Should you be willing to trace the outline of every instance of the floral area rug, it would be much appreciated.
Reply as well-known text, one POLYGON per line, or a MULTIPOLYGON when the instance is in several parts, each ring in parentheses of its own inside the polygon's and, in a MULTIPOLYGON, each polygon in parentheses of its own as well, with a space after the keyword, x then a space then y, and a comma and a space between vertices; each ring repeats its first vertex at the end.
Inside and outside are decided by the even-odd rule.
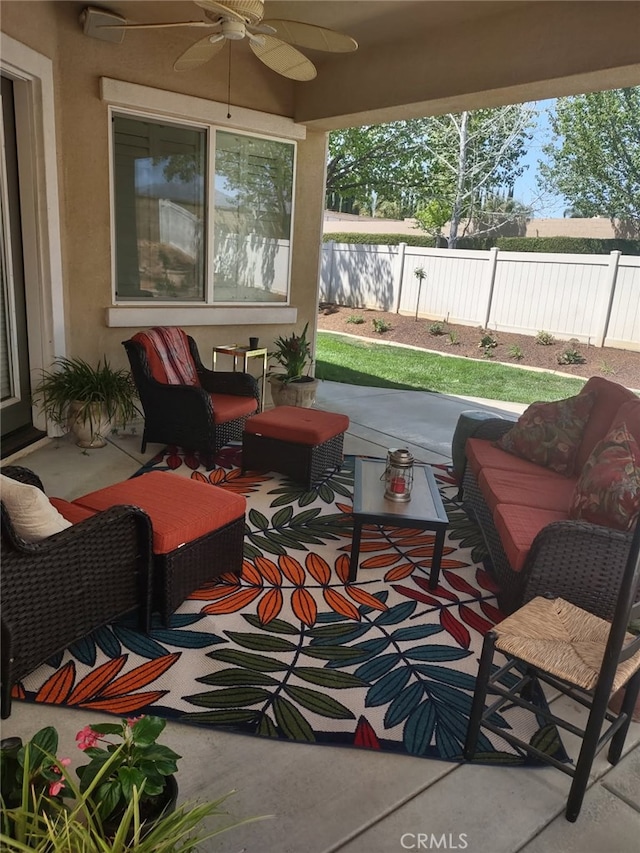
MULTIPOLYGON (((501 616, 494 597, 495 587, 482 562, 484 554, 480 534, 455 501, 456 488, 445 467, 434 468, 450 522, 445 544, 439 587, 431 591, 427 582, 436 535, 418 530, 364 527, 357 583, 348 583, 354 460, 350 457, 313 492, 276 473, 240 475, 240 447, 229 446, 220 452, 212 471, 201 466, 198 459, 169 448, 142 470, 164 470, 246 495, 248 503, 242 579, 230 574, 194 592, 173 615, 168 630, 156 619, 149 637, 136 631, 134 618, 103 627, 35 671, 14 691, 17 698, 126 715, 149 713, 206 727, 220 727, 267 738, 393 751, 410 755, 460 761, 483 635, 501 616)), ((556 729, 515 707, 493 719, 552 754, 562 751, 556 729)), ((533 763, 496 735, 482 732, 476 760, 485 762, 519 764, 533 763)))

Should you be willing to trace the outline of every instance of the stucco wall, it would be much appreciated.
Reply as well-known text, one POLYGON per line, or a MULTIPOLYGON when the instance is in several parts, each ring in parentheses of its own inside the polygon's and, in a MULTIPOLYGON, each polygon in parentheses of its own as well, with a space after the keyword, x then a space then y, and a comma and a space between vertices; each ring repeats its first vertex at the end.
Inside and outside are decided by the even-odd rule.
MULTIPOLYGON (((74 3, 7 2, 2 4, 2 29, 8 35, 51 58, 54 64, 56 130, 58 153, 67 354, 93 361, 106 354, 115 366, 127 364, 121 341, 129 337, 136 329, 106 327, 105 309, 111 305, 111 249, 109 175, 109 139, 108 106, 100 99, 100 78, 106 77, 227 103, 227 51, 196 71, 179 74, 171 69, 176 57, 194 41, 191 30, 128 32, 122 45, 86 38, 76 17, 80 7, 74 3)), ((296 327, 301 329, 308 319, 313 327, 316 315, 319 256, 321 244, 326 134, 318 131, 309 133, 307 140, 298 142, 298 174, 296 179, 295 222, 293 235, 291 305, 299 310, 296 327)), ((233 44, 232 63, 231 114, 236 106, 286 116, 293 112, 293 90, 290 82, 265 69, 249 51, 233 44)), ((249 335, 259 335, 262 344, 269 346, 275 336, 290 331, 290 325, 250 326, 243 322, 240 308, 237 326, 189 326, 188 331, 196 338, 205 364, 209 364, 212 345, 246 341, 249 335)))
MULTIPOLYGON (((615 239, 618 235, 609 219, 601 217, 585 218, 546 218, 529 220, 526 225, 526 237, 553 237, 558 236, 592 238, 615 239)), ((323 234, 340 233, 401 234, 414 235, 422 233, 418 227, 415 219, 392 220, 325 211, 323 226, 323 234)), ((445 225, 442 232, 446 235, 448 226, 445 225)))

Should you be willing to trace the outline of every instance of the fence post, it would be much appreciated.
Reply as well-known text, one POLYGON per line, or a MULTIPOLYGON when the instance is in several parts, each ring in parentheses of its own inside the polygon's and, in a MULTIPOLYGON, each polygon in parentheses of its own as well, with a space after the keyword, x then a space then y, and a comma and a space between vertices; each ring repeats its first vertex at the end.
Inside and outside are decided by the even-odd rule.
POLYGON ((490 249, 489 268, 489 286, 485 317, 483 328, 488 330, 492 304, 495 281, 499 249, 496 245, 490 249))
POLYGON ((330 258, 328 266, 328 276, 326 300, 330 304, 332 301, 334 270, 335 267, 334 254, 335 241, 331 240, 326 245, 328 246, 330 253, 330 258))
POLYGON ((621 251, 613 250, 610 254, 609 262, 606 269, 605 291, 608 295, 607 305, 600 334, 595 337, 594 345, 598 347, 603 347, 607 335, 615 291, 621 251))
POLYGON ((399 313, 402 291, 404 274, 405 256, 406 243, 402 242, 398 244, 398 256, 396 260, 396 270, 395 281, 393 282, 394 290, 397 294, 395 301, 394 313, 399 313))

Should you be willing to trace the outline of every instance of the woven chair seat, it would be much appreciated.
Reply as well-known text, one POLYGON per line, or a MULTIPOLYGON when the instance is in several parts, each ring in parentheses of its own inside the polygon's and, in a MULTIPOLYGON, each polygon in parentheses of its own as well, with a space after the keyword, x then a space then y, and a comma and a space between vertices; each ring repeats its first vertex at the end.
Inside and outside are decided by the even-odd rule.
MULTIPOLYGON (((496 649, 504 653, 518 658, 553 675, 589 691, 594 690, 598 680, 611 627, 610 623, 560 598, 551 599, 536 597, 513 614, 494 627, 497 636, 496 649)), ((613 693, 628 681, 633 674, 640 669, 640 651, 617 666, 612 689, 613 693)), ((626 634, 625 643, 633 640, 633 635, 626 634)))

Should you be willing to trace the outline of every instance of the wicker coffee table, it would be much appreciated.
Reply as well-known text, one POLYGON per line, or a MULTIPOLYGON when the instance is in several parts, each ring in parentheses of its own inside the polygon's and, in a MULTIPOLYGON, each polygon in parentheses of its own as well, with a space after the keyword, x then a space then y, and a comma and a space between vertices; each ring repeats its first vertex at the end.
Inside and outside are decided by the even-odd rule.
POLYGON ((349 573, 349 582, 356 582, 362 528, 364 524, 435 531, 436 536, 428 585, 433 589, 437 586, 446 529, 449 523, 432 470, 428 465, 415 465, 413 487, 410 502, 395 502, 384 497, 384 485, 381 478, 386 466, 385 461, 369 460, 357 458, 355 462, 353 517, 354 524, 349 573))

